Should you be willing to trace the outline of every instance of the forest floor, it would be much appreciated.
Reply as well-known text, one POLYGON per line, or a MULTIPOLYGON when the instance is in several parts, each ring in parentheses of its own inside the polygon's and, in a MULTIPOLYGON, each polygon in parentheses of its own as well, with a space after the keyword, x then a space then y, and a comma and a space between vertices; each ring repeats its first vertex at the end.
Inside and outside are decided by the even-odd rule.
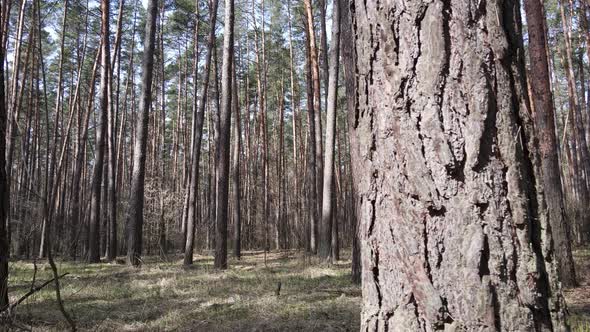
MULTIPOLYGON (((79 330, 106 331, 352 331, 357 331, 360 323, 360 288, 350 283, 350 261, 343 261, 333 266, 310 264, 302 254, 295 252, 272 253, 268 255, 266 264, 262 252, 247 252, 241 260, 230 259, 230 269, 222 272, 213 269, 212 257, 196 256, 195 267, 188 269, 181 268, 181 256, 170 257, 166 260, 149 257, 140 270, 116 264, 89 264, 66 262, 59 263, 60 273, 70 273, 61 280, 63 297, 67 309, 73 316, 79 330), (281 285, 280 295, 276 296, 279 281, 281 285)), ((13 328, 38 331, 60 331, 68 328, 55 303, 53 287, 49 285, 16 308, 13 328)), ((577 272, 581 286, 565 291, 574 331, 590 331, 590 249, 576 251, 577 272)), ((34 266, 32 262, 16 262, 11 264, 10 289, 12 303, 30 289, 34 266)), ((36 285, 52 278, 50 267, 45 263, 37 265, 36 285)))
MULTIPOLYGON (((61 280, 62 295, 68 312, 72 313, 79 330, 106 331, 323 331, 357 331, 360 323, 360 288, 350 282, 350 261, 343 261, 333 266, 309 264, 302 254, 296 252, 270 253, 265 264, 263 253, 247 252, 241 260, 230 259, 228 270, 221 272, 213 269, 213 259, 208 256, 196 256, 195 267, 188 269, 182 268, 181 256, 169 257, 168 261, 149 257, 140 270, 116 264, 90 264, 63 262, 58 264, 59 273, 70 273, 61 280), (279 282, 281 283, 280 295, 276 295, 279 282)), ((23 329, 60 331, 68 328, 54 300, 55 294, 51 284, 16 308, 15 324, 23 329)), ((32 262, 16 262, 11 264, 10 287, 11 303, 30 289, 34 266, 32 262)), ((53 277, 47 264, 38 264, 37 285, 53 277)))
POLYGON ((573 253, 576 264, 576 274, 578 277, 579 287, 568 289, 564 291, 570 314, 570 323, 574 332, 590 332, 590 248, 588 248, 575 250, 573 253))

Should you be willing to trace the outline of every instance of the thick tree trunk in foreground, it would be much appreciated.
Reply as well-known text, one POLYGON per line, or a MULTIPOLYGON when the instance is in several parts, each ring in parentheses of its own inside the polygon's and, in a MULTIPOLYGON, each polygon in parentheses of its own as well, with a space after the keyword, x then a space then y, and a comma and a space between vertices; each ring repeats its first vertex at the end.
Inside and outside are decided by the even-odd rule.
POLYGON ((357 140, 352 150, 356 184, 360 202, 363 296, 362 331, 431 331, 435 330, 500 331, 566 331, 565 306, 557 278, 541 181, 535 182, 538 169, 528 111, 522 54, 519 3, 508 0, 500 6, 495 2, 480 3, 464 0, 407 3, 402 7, 393 2, 378 2, 355 0, 353 6, 353 25, 356 37, 358 106, 351 125, 357 140))
POLYGON ((323 259, 327 259, 331 258, 332 250, 332 232, 335 222, 334 214, 333 197, 335 196, 334 183, 334 170, 335 150, 337 109, 339 60, 340 44, 340 11, 339 0, 333 0, 332 36, 330 52, 329 75, 327 109, 325 154, 323 181, 322 218, 320 230, 320 241, 318 247, 318 256, 323 259))
POLYGON ((152 100, 152 84, 154 60, 156 22, 158 7, 158 0, 150 0, 148 3, 144 45, 144 50, 142 62, 142 73, 141 90, 139 112, 137 119, 135 142, 133 152, 133 164, 129 207, 128 214, 128 222, 127 263, 134 266, 140 265, 140 258, 142 251, 143 217, 146 162, 146 153, 148 133, 149 113, 152 100))
POLYGON ((557 151, 558 151, 555 130, 554 113, 547 55, 545 30, 544 26, 545 18, 541 0, 525 0, 526 17, 529 31, 530 80, 533 98, 535 129, 538 134, 542 173, 546 200, 554 242, 555 255, 558 260, 558 268, 560 279, 566 287, 574 286, 576 282, 574 264, 571 250, 570 231, 565 214, 563 195, 562 191, 557 151))
POLYGON ((232 96, 232 61, 234 46, 233 48, 234 39, 233 35, 234 23, 234 0, 225 0, 225 25, 223 49, 222 78, 222 100, 220 112, 220 129, 218 143, 218 163, 217 190, 216 235, 215 268, 222 269, 227 269, 227 230, 228 208, 229 198, 228 194, 229 188, 229 174, 231 159, 230 160, 231 140, 230 142, 231 130, 232 96))

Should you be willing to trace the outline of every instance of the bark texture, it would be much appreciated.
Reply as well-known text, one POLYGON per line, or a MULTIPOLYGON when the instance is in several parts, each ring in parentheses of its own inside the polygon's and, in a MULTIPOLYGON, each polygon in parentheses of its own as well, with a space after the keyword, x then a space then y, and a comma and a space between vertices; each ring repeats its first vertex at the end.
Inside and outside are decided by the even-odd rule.
POLYGON ((352 148, 354 174, 360 202, 360 221, 363 292, 362 331, 537 331, 566 330, 565 306, 557 278, 549 224, 536 155, 526 94, 519 4, 514 1, 476 1, 464 0, 389 2, 355 0, 351 4, 357 59, 357 106, 351 125, 356 139, 352 148))

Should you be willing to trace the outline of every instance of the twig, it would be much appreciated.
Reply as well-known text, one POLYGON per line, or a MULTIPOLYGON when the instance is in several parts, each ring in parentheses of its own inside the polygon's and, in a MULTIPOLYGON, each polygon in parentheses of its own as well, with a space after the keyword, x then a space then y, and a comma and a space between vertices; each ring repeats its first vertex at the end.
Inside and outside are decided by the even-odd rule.
MULTIPOLYGON (((36 287, 33 287, 17 301, 9 306, 8 309, 9 311, 13 311, 15 307, 24 302, 27 298, 43 289, 44 288, 55 280, 55 278, 52 279, 47 281, 40 285, 36 287)), ((69 274, 70 273, 65 273, 60 276, 57 278, 62 278, 69 274)), ((3 310, 2 311, 6 310, 6 308, 3 310)))

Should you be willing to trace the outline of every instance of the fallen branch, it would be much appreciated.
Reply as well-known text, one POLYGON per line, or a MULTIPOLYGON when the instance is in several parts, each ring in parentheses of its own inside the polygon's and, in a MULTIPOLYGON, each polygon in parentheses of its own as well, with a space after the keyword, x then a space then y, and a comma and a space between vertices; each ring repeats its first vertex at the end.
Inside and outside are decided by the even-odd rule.
MULTIPOLYGON (((8 309, 10 312, 17 306, 23 302, 28 298, 41 290, 51 283, 55 281, 55 278, 53 278, 36 287, 32 288, 18 300, 14 303, 9 306, 9 307, 5 308, 1 311, 0 312, 2 312, 8 309)), ((64 273, 57 278, 60 279, 70 274, 68 273, 64 273)))

